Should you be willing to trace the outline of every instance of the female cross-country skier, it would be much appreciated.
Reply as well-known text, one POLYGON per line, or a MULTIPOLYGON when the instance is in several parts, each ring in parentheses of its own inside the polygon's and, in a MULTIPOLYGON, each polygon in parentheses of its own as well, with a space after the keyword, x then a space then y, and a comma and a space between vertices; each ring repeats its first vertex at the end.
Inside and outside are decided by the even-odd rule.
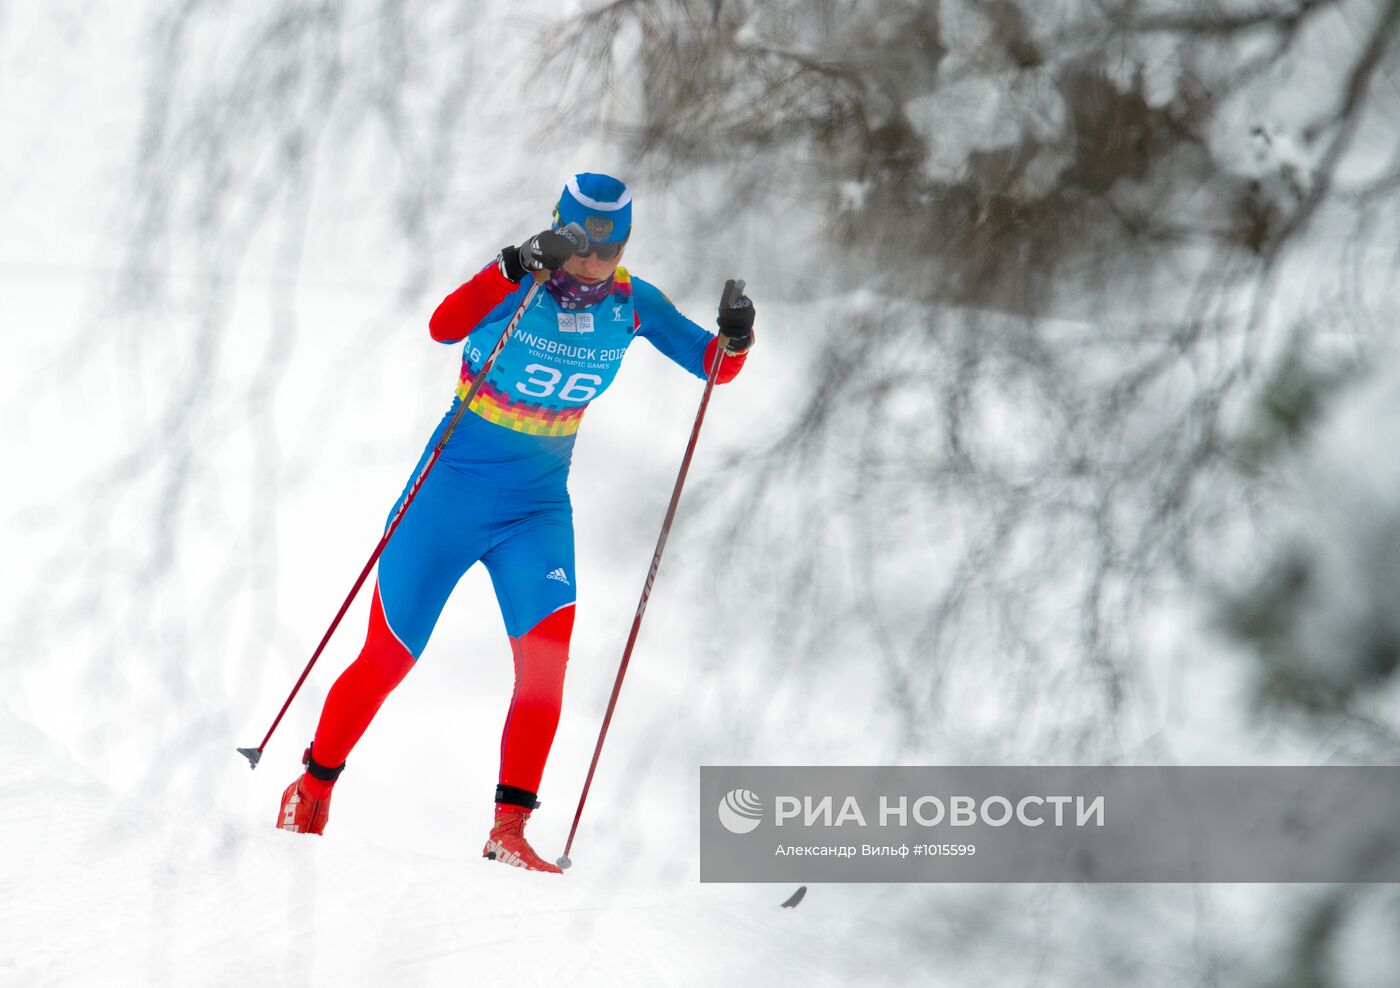
MULTIPOLYGON (((327 821, 331 793, 351 751, 386 698, 421 657, 441 610, 462 574, 479 559, 487 566, 501 608, 514 657, 515 687, 502 732, 494 824, 482 855, 521 868, 558 873, 560 869, 537 855, 523 836, 559 719, 576 596, 572 510, 566 484, 574 441, 584 410, 612 382, 630 342, 642 336, 684 369, 704 379, 715 358, 719 338, 683 316, 659 290, 618 265, 631 230, 631 193, 622 181, 607 175, 584 173, 569 179, 554 211, 553 226, 499 256, 439 304, 428 325, 435 341, 465 344, 457 394, 390 514, 391 520, 524 295, 535 271, 549 274, 500 355, 403 518, 379 560, 367 637, 362 650, 331 687, 304 762, 306 769, 282 794, 279 828, 320 835, 327 821)), ((754 308, 741 294, 719 312, 718 325, 728 341, 716 381, 724 384, 737 374, 753 341, 754 308)))

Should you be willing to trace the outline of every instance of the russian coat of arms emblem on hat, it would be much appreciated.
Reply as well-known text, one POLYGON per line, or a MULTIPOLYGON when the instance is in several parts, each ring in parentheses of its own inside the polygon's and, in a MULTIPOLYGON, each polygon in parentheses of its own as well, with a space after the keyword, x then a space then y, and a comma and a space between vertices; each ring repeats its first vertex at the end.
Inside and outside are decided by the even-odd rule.
POLYGON ((614 226, 613 221, 607 218, 595 215, 586 216, 584 224, 589 240, 595 242, 604 242, 611 233, 614 226))
POLYGON ((577 222, 591 242, 609 244, 626 242, 630 233, 632 194, 623 182, 610 176, 593 173, 581 173, 568 179, 555 206, 554 227, 558 229, 577 222))

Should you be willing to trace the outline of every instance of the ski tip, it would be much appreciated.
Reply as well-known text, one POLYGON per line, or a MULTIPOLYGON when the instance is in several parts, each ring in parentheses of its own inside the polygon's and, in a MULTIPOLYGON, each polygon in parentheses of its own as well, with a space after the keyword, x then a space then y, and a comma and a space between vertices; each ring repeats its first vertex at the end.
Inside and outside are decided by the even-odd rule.
POLYGON ((798 888, 788 899, 781 904, 781 908, 795 908, 803 899, 808 888, 804 885, 798 888))
POLYGON ((250 770, 256 769, 262 754, 261 750, 256 748, 238 748, 237 751, 249 760, 250 766, 250 770))
POLYGON ((566 855, 562 855, 556 859, 556 864, 563 870, 570 868, 572 863, 570 858, 566 855))

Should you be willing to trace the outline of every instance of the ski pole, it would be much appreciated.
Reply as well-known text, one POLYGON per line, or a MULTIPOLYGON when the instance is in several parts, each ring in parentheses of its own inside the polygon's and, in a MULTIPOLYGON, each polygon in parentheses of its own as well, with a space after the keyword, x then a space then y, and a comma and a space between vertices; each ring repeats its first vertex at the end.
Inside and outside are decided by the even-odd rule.
MULTIPOLYGON (((656 546, 644 583, 639 603, 624 649, 617 674, 563 854, 555 861, 561 869, 567 869, 572 863, 569 855, 604 742, 657 573, 660 561, 675 515, 709 401, 728 342, 727 338, 722 332, 718 338, 715 358, 708 372, 706 383, 656 546)), ((733 291, 726 290, 720 309, 726 308, 734 298, 744 293, 745 281, 733 281, 733 291)))
POLYGON ((453 433, 464 413, 487 378, 496 360, 548 275, 543 271, 535 273, 533 282, 477 374, 466 395, 462 399, 424 466, 406 495, 403 502, 365 565, 260 744, 255 748, 237 748, 238 752, 247 758, 252 769, 256 768, 266 745, 385 548, 453 433))

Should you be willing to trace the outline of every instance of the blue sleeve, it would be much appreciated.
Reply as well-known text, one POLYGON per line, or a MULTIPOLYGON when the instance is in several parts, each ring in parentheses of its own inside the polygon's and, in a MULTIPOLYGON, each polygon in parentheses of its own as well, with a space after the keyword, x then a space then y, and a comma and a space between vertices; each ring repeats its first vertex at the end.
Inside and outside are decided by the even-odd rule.
POLYGON ((639 322, 638 335, 645 338, 660 351, 684 369, 702 379, 708 378, 704 360, 706 348, 717 336, 684 316, 658 288, 633 275, 634 308, 639 322))

